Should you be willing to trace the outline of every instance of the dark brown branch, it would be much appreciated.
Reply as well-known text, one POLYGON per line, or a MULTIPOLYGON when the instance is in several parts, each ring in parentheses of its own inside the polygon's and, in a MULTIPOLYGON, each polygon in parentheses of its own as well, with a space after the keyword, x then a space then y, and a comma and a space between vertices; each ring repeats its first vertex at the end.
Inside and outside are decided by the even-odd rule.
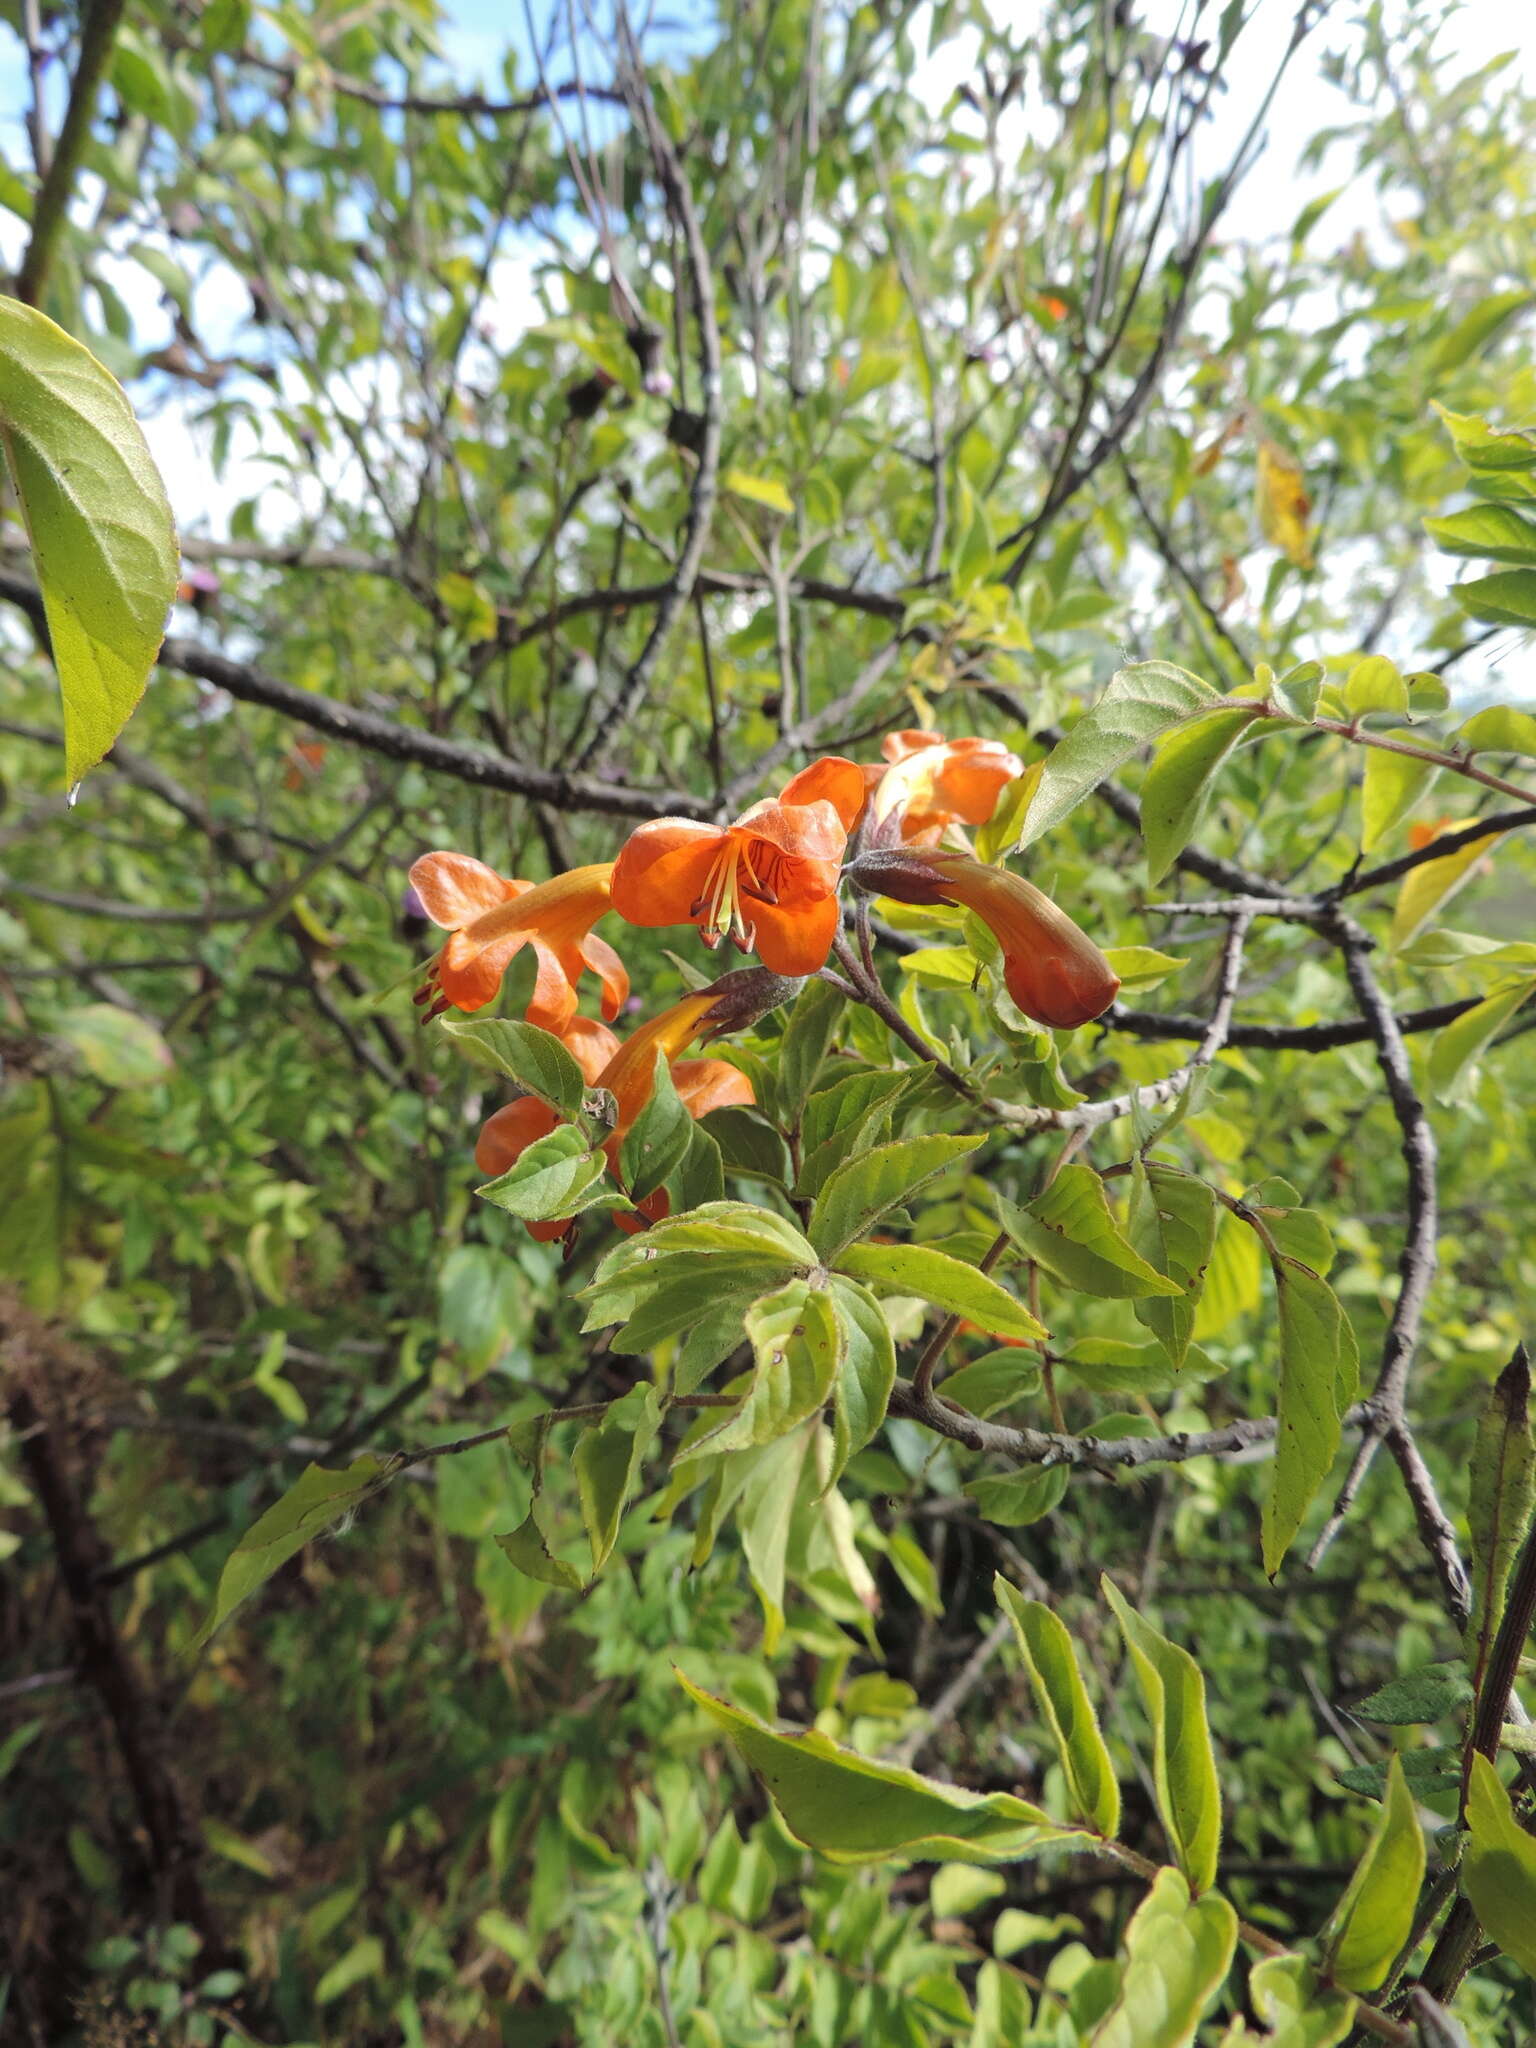
POLYGON ((625 675, 605 718, 575 761, 578 774, 592 765, 640 702, 675 622, 689 603, 708 539, 717 490, 722 431, 721 349, 711 262, 687 178, 657 115, 647 82, 635 71, 632 99, 634 112, 647 137, 670 210, 680 226, 688 253, 691 298, 696 323, 702 416, 696 468, 690 492, 683 541, 668 586, 639 655, 625 675))
POLYGON ((1430 862, 1444 858, 1478 842, 1536 822, 1536 805, 1481 817, 1456 830, 1437 835, 1432 841, 1379 866, 1349 875, 1329 893, 1335 900, 1388 884, 1430 862))
MULTIPOLYGON (((1371 1026, 1360 1018, 1306 1026, 1232 1025, 1224 1043, 1235 1047, 1315 1052, 1363 1042, 1373 1037, 1371 1026)), ((1100 1020, 1103 1025, 1146 1039, 1200 1040, 1209 1026, 1197 1016, 1181 1013, 1158 1013, 1125 1008, 1117 1004, 1100 1020)), ((1471 997, 1396 1015, 1397 1028, 1406 1035, 1438 1029, 1470 1011, 1482 998, 1471 997)))
MULTIPOLYGON (((668 815, 705 816, 709 808, 682 792, 650 791, 517 762, 487 750, 455 742, 281 681, 187 639, 171 637, 161 645, 159 665, 220 687, 239 700, 269 708, 331 737, 484 788, 498 789, 551 805, 554 809, 641 818, 668 815)), ((0 570, 0 597, 24 611, 41 630, 46 625, 40 592, 24 579, 0 570)))
POLYGON ((213 1952, 222 1947, 197 1874, 198 1838, 165 1754, 163 1736, 113 1619, 103 1574, 111 1569, 102 1542, 79 1500, 54 1422, 40 1407, 26 1376, 27 1367, 16 1367, 6 1405, 20 1456, 46 1521, 70 1610, 81 1678, 95 1691, 111 1724, 145 1843, 160 1910, 197 1928, 213 1952))
POLYGON ((100 84, 107 68, 124 7, 124 0, 90 0, 84 15, 80 52, 65 116, 48 170, 36 197, 29 240, 14 286, 16 298, 36 308, 43 299, 76 174, 89 139, 100 84))

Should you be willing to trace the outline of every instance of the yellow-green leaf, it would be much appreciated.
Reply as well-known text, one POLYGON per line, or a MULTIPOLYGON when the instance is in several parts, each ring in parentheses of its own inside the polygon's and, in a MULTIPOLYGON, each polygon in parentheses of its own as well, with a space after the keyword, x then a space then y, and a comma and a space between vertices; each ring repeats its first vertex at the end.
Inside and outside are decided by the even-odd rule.
POLYGON ((1381 1984, 1411 1931, 1426 1865, 1424 1838, 1398 1756, 1390 1759, 1384 1798, 1376 1828, 1325 1933, 1325 1968, 1332 1981, 1350 1990, 1369 1991, 1381 1984))
POLYGON ((1473 1754, 1466 1813, 1469 1837, 1461 1865, 1461 1886, 1489 1937, 1528 1974, 1536 1978, 1536 1840, 1516 1821, 1509 1796, 1492 1765, 1480 1754, 1473 1754))
POLYGON ((1160 1817, 1179 1867, 1194 1890, 1204 1892, 1215 1882, 1221 1831, 1221 1798, 1206 1716, 1204 1678, 1190 1653, 1169 1641, 1132 1609, 1106 1575, 1100 1585, 1120 1624, 1134 1666, 1152 1730, 1154 1787, 1160 1817))
POLYGON ((66 778, 75 784, 111 747, 142 696, 175 594, 181 564, 176 535, 162 481, 122 388, 90 352, 41 313, 13 299, 0 297, 0 439, 30 540, 63 699, 66 778))
POLYGON ((1161 1273, 1135 1250, 1111 1212, 1102 1180, 1090 1167, 1071 1163, 1062 1169, 1045 1193, 1023 1209, 998 1196, 999 1215, 1004 1228, 1025 1253, 1072 1289, 1106 1298, 1183 1295, 1183 1286, 1161 1273))
POLYGON ((1102 1836, 1113 1840, 1119 1825, 1120 1797, 1113 1767, 1081 1675, 1070 1634, 1058 1615, 1038 1601, 1025 1600, 999 1573, 993 1581, 997 1597, 1014 1628, 1039 1711, 1055 1743, 1074 1815, 1102 1836))
POLYGON ((1216 1892, 1192 1901, 1186 1879, 1177 1869, 1163 1868, 1131 1920, 1125 1934, 1126 1962, 1116 2000, 1088 2037, 1088 2048, 1185 2048, 1193 2040, 1203 2012, 1226 1979, 1235 1951, 1239 1921, 1233 1907, 1216 1892))
POLYGON ((789 1735, 773 1729, 753 1715, 700 1688, 679 1671, 679 1681, 693 1700, 722 1728, 747 1763, 762 1780, 792 1835, 834 1862, 853 1864, 893 1858, 986 1863, 1016 1860, 1049 1847, 1084 1846, 1087 1839, 1078 1830, 1060 1827, 1038 1808, 1008 1793, 974 1794, 871 1759, 835 1743, 817 1731, 789 1735))

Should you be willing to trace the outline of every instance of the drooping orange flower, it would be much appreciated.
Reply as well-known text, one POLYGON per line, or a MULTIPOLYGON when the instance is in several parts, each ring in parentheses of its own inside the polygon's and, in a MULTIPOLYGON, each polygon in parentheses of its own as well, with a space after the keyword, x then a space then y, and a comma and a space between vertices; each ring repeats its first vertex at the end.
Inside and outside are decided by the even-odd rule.
POLYGON ((779 975, 798 977, 815 972, 825 961, 838 925, 837 889, 848 833, 863 808, 866 790, 864 772, 850 761, 828 756, 795 776, 777 799, 760 801, 726 829, 679 817, 649 821, 634 831, 613 867, 612 905, 627 922, 648 928, 692 923, 712 948, 727 938, 744 951, 755 948, 766 966, 779 975))
POLYGON ((904 843, 936 844, 945 828, 952 824, 978 826, 990 820, 1005 786, 1025 772, 1022 760, 998 741, 972 736, 946 741, 942 735, 913 729, 886 735, 881 749, 889 763, 873 795, 872 812, 877 827, 890 820, 904 843))
MULTIPOLYGON (((564 1040, 590 1084, 612 1093, 617 1109, 615 1127, 602 1148, 617 1179, 623 1139, 653 1093, 657 1053, 665 1053, 680 1100, 695 1119, 727 1104, 750 1105, 756 1100, 748 1077, 725 1061, 711 1058, 687 1060, 676 1057, 709 1028, 720 1002, 719 991, 709 990, 686 998, 643 1025, 623 1043, 596 1021, 577 1018, 564 1040)), ((508 1172, 530 1145, 553 1131, 561 1119, 540 1098, 524 1095, 498 1109, 482 1128, 475 1150, 476 1166, 490 1178, 508 1172)), ((656 1189, 637 1205, 641 1220, 621 1211, 615 1220, 632 1231, 669 1213, 665 1189, 656 1189)), ((563 1237, 571 1227, 571 1218, 528 1224, 531 1235, 543 1243, 563 1237)))
POLYGON ((431 1017, 450 1007, 474 1012, 494 1000, 512 958, 526 943, 535 946, 538 973, 526 1020, 561 1036, 576 1014, 575 986, 585 968, 601 979, 603 1016, 613 1018, 628 994, 628 976, 614 948, 592 934, 591 927, 609 908, 612 862, 576 868, 538 884, 504 878, 477 859, 449 852, 432 852, 415 861, 409 879, 430 919, 451 934, 432 964, 417 998, 431 1017))
POLYGON ((1034 885, 1007 870, 986 865, 965 854, 938 848, 868 853, 850 868, 850 877, 863 891, 918 905, 949 903, 969 908, 987 925, 1002 948, 1005 986, 1023 1014, 1052 1028, 1072 1029, 1099 1017, 1112 1004, 1120 984, 1104 954, 1056 904, 1034 885))

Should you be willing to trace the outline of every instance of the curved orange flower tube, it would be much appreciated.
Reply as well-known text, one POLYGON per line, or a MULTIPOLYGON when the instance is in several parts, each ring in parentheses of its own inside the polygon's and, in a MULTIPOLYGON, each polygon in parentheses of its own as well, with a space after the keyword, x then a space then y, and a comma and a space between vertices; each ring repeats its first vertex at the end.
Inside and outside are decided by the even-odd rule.
MULTIPOLYGON (((679 1097, 694 1118, 729 1104, 751 1105, 756 1099, 748 1076, 719 1058, 686 1060, 675 1057, 709 1028, 709 1014, 721 1001, 717 990, 688 997, 643 1025, 623 1043, 597 1021, 577 1018, 564 1040, 591 1085, 611 1091, 617 1106, 617 1124, 602 1148, 617 1179, 622 1140, 652 1094, 657 1051, 666 1053, 679 1097)), ((529 1145, 553 1131, 561 1119, 538 1097, 522 1096, 499 1108, 483 1126, 475 1150, 476 1167, 491 1178, 509 1171, 529 1145)), ((669 1213, 667 1191, 658 1188, 637 1205, 640 1220, 621 1211, 615 1219, 624 1229, 637 1230, 669 1213)), ((542 1243, 560 1239, 570 1230, 572 1218, 527 1224, 531 1234, 542 1243)))
POLYGON ((969 736, 947 742, 941 735, 914 729, 888 734, 881 744, 888 765, 875 791, 871 810, 877 825, 894 818, 902 842, 936 843, 947 825, 977 826, 990 820, 1005 786, 1025 772, 1022 760, 999 741, 969 736))
POLYGON ((561 1036, 576 1015, 575 985, 586 968, 601 979, 603 1016, 613 1018, 628 994, 628 976, 616 951, 591 933, 591 927, 610 907, 611 862, 573 869, 537 885, 505 878, 479 860, 449 852, 432 852, 415 861, 409 879, 430 919, 450 932, 416 997, 430 1017, 449 1007, 474 1012, 494 1000, 512 958, 526 943, 535 946, 538 973, 526 1020, 561 1036))
POLYGON ((848 832, 864 807, 865 773, 850 761, 828 756, 795 776, 777 799, 760 801, 725 829, 678 817, 648 821, 631 835, 613 868, 612 906, 631 924, 648 928, 693 923, 711 948, 727 938, 744 952, 755 948, 766 966, 779 975, 798 977, 813 973, 825 962, 838 926, 837 890, 848 832))
POLYGON ((1053 1028, 1071 1029, 1096 1019, 1112 1004, 1120 984, 1104 954, 1055 903, 1034 885, 1007 870, 988 866, 965 854, 936 848, 867 854, 850 871, 851 879, 867 892, 918 905, 948 903, 970 908, 989 927, 1002 949, 1005 986, 1024 1015, 1053 1028))

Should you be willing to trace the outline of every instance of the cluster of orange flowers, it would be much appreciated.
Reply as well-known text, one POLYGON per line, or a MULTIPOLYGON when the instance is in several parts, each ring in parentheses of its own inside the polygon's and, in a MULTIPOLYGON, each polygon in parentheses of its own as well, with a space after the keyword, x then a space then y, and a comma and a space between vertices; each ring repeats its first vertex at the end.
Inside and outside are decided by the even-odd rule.
MULTIPOLYGON (((409 878, 427 916, 449 934, 415 999, 429 1018, 449 1008, 475 1012, 493 1000, 516 953, 532 945, 538 964, 527 1020, 562 1039, 592 1086, 612 1092, 617 1123, 606 1148, 616 1172, 619 1145, 651 1094, 657 1052, 665 1053, 680 1097, 695 1117, 728 1103, 752 1103, 748 1078, 724 1061, 680 1057, 721 1024, 715 990, 689 996, 620 1042, 604 1024, 577 1014, 577 985, 584 970, 600 980, 603 1018, 615 1019, 629 992, 620 956, 591 929, 609 910, 636 927, 695 926, 712 949, 727 939, 779 977, 806 977, 824 966, 840 925, 839 886, 845 876, 864 893, 919 905, 958 904, 974 911, 1000 943, 1006 988, 1024 1014, 1051 1027, 1072 1028, 1103 1014, 1119 985, 1103 953, 1042 891, 1006 870, 985 865, 945 835, 989 820, 1005 787, 1024 772, 1020 759, 997 741, 906 731, 886 737, 881 764, 823 757, 724 828, 685 818, 661 818, 638 826, 614 862, 578 867, 539 884, 506 879, 476 859, 449 852, 431 852, 414 863, 409 878)), ((500 1175, 556 1123, 555 1113, 535 1098, 519 1098, 495 1113, 482 1132, 475 1155, 482 1172, 500 1175)), ((664 1190, 640 1206, 650 1220, 666 1212, 664 1190)), ((553 1239, 567 1224, 530 1225, 536 1235, 553 1239)))

